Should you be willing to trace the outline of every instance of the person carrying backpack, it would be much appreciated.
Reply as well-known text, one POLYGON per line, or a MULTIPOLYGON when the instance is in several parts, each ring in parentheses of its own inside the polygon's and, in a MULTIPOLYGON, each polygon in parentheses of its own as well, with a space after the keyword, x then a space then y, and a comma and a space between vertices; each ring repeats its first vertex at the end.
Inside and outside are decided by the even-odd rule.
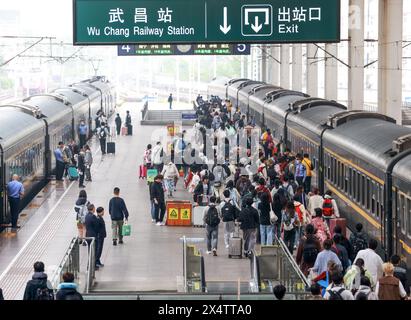
POLYGON ((85 218, 88 212, 87 208, 90 203, 87 200, 87 194, 85 190, 80 190, 79 195, 74 207, 76 218, 78 233, 79 240, 79 244, 87 245, 86 242, 82 243, 85 236, 86 231, 85 222, 85 218))
POLYGON ((331 190, 327 190, 324 196, 323 206, 322 204, 323 217, 329 226, 329 220, 332 218, 338 218, 340 217, 338 208, 336 202, 332 197, 332 192, 331 190))
POLYGON ((203 221, 206 226, 207 250, 207 254, 211 254, 212 251, 214 256, 217 256, 218 234, 218 228, 220 221, 221 214, 221 210, 216 204, 216 197, 211 195, 210 199, 209 204, 204 210, 203 217, 203 221))
POLYGON ((105 123, 106 122, 102 122, 100 127, 97 130, 97 137, 99 138, 101 150, 102 154, 105 155, 106 153, 106 140, 109 135, 109 130, 105 123))
POLYGON ((260 223, 259 218, 258 210, 253 207, 253 198, 248 197, 245 201, 245 208, 242 209, 239 215, 239 219, 238 220, 241 224, 240 228, 243 230, 244 248, 244 253, 246 257, 249 257, 252 250, 253 250, 256 243, 257 227, 258 229, 260 223))
POLYGON ((363 231, 362 233, 363 226, 361 223, 357 223, 355 227, 357 229, 350 236, 349 241, 351 245, 352 249, 352 257, 350 257, 351 261, 355 261, 354 260, 357 254, 360 250, 363 250, 368 248, 368 237, 363 231))
POLYGON ((75 278, 73 274, 69 272, 65 272, 62 277, 64 282, 60 283, 58 287, 58 291, 56 294, 56 300, 84 300, 82 296, 77 290, 77 284, 74 282, 75 278))
POLYGON ((332 283, 331 286, 326 292, 324 296, 324 299, 329 300, 354 300, 354 297, 350 291, 344 288, 343 281, 343 276, 341 272, 336 272, 331 275, 331 279, 332 283))
POLYGON ((32 280, 28 281, 25 290, 23 300, 54 300, 54 295, 53 290, 51 284, 47 279, 47 274, 44 273, 45 267, 44 262, 38 261, 33 264, 34 269, 34 273, 32 277, 32 280))
POLYGON ((314 226, 311 224, 307 224, 305 228, 305 235, 300 240, 299 245, 297 250, 296 261, 304 275, 308 277, 309 269, 313 267, 318 254, 321 250, 321 245, 317 237, 316 239, 314 226))
POLYGON ((224 190, 223 194, 224 198, 220 205, 222 219, 224 223, 224 237, 225 247, 229 249, 229 239, 233 234, 235 230, 235 221, 238 217, 239 211, 238 209, 230 198, 230 191, 228 190, 224 190))

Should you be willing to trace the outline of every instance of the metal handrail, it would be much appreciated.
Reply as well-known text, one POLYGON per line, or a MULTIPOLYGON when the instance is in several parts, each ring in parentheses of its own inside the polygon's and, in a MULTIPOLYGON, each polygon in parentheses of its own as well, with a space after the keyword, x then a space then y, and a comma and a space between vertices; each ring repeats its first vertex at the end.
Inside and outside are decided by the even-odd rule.
POLYGON ((83 241, 85 240, 88 245, 88 262, 87 267, 86 282, 85 293, 89 293, 90 289, 93 285, 95 277, 95 239, 94 237, 90 237, 88 238, 84 238, 83 241))
POLYGON ((294 258, 288 249, 288 248, 282 239, 277 237, 277 235, 274 235, 276 240, 280 245, 282 249, 289 261, 291 265, 296 272, 299 277, 305 285, 307 287, 311 286, 310 285, 310 283, 306 276, 303 273, 294 259, 294 258))

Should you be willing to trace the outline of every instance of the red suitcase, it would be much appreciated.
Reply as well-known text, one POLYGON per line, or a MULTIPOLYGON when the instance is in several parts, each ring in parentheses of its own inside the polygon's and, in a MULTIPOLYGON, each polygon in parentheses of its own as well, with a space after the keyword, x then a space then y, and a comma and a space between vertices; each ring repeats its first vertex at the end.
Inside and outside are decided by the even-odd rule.
POLYGON ((330 219, 329 230, 330 228, 331 237, 333 237, 334 233, 333 231, 335 226, 339 225, 340 226, 342 230, 342 234, 346 237, 346 219, 344 218, 332 218, 334 219, 330 219))
POLYGON ((123 126, 121 129, 121 135, 124 136, 128 134, 128 128, 123 126))
POLYGON ((140 165, 139 170, 139 179, 143 178, 141 179, 147 178, 147 167, 143 165, 140 165))

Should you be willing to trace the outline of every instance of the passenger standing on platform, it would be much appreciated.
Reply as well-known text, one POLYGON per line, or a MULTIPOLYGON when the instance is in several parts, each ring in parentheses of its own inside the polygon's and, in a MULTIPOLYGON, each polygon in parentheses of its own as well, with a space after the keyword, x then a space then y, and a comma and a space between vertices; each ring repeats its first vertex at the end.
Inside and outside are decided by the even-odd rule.
POLYGON ((54 295, 51 283, 47 279, 47 274, 44 273, 45 269, 44 262, 38 261, 33 264, 34 269, 34 273, 32 277, 32 280, 28 281, 25 290, 23 300, 54 300, 54 295))
POLYGON ((297 228, 301 225, 298 216, 296 215, 294 203, 293 201, 288 202, 282 215, 282 219, 281 230, 284 231, 284 236, 283 238, 286 245, 291 254, 293 254, 294 247, 296 236, 297 228))
POLYGON ((284 297, 286 293, 286 289, 284 285, 280 284, 277 284, 273 289, 273 293, 277 300, 283 300, 284 297))
POLYGON ((63 155, 64 143, 60 141, 58 144, 58 146, 54 151, 54 153, 56 161, 56 180, 59 181, 63 181, 63 176, 65 168, 65 164, 64 162, 63 155))
POLYGON ((333 230, 334 235, 337 234, 339 234, 341 239, 341 245, 344 246, 347 252, 349 260, 350 260, 350 266, 354 260, 356 256, 356 255, 353 254, 353 249, 349 240, 343 235, 341 226, 337 225, 336 225, 333 230))
POLYGON ((356 231, 352 232, 349 239, 352 249, 352 255, 351 259, 353 262, 355 258, 359 251, 362 250, 367 249, 368 245, 368 236, 362 231, 363 227, 362 223, 357 223, 355 227, 356 231))
POLYGON ((84 184, 85 172, 86 168, 85 163, 85 153, 83 148, 82 148, 77 158, 77 163, 78 161, 77 168, 79 176, 79 188, 85 188, 84 184))
POLYGON ((105 222, 103 217, 104 215, 104 208, 102 207, 98 207, 96 211, 97 212, 98 226, 98 230, 96 240, 96 266, 99 267, 104 267, 104 264, 102 264, 100 259, 102 254, 104 243, 104 239, 105 239, 107 235, 105 222))
POLYGON ((244 256, 249 257, 256 244, 257 229, 260 225, 258 210, 253 207, 253 198, 246 198, 245 202, 245 207, 240 212, 238 221, 242 224, 240 228, 243 230, 244 248, 244 256))
POLYGON ((72 157, 71 160, 74 165, 77 165, 75 157, 79 154, 81 146, 80 148, 72 138, 68 146, 71 152, 72 157))
POLYGON ((154 203, 154 214, 156 221, 156 225, 159 226, 164 225, 163 222, 164 217, 166 208, 165 203, 165 199, 163 186, 162 181, 163 181, 163 177, 162 175, 158 175, 154 178, 154 182, 151 187, 151 194, 150 192, 151 199, 154 203))
MULTIPOLYGON (((87 205, 88 210, 87 214, 85 218, 86 236, 86 238, 95 238, 95 246, 96 244, 97 235, 98 231, 98 227, 99 227, 97 218, 95 215, 95 206, 92 204, 87 205)), ((90 249, 90 247, 92 240, 90 239, 85 240, 88 244, 88 249, 90 249)), ((96 266, 95 270, 98 270, 98 267, 96 266)))
MULTIPOLYGON (((307 209, 309 205, 309 201, 307 196, 305 192, 304 191, 304 187, 302 186, 298 186, 296 192, 294 196, 294 200, 297 201, 303 205, 305 209, 307 209)), ((311 218, 311 214, 309 214, 309 218, 311 218)))
POLYGON ((171 111, 172 109, 173 97, 171 93, 170 94, 168 98, 169 108, 171 111))
POLYGON ((313 192, 309 198, 308 205, 308 210, 310 213, 312 217, 314 217, 316 213, 315 209, 318 208, 322 208, 324 199, 323 198, 319 193, 319 189, 314 187, 313 192))
POLYGON ((81 120, 80 124, 78 128, 79 139, 80 141, 80 146, 78 147, 82 148, 85 144, 87 139, 88 131, 89 130, 88 126, 85 122, 84 120, 81 120))
POLYGON ((352 293, 348 290, 344 288, 343 280, 343 276, 341 272, 336 272, 332 274, 331 273, 331 278, 332 282, 331 286, 326 292, 324 296, 324 299, 329 300, 354 300, 352 293))
POLYGON ((147 170, 152 168, 152 145, 150 144, 148 144, 146 150, 144 152, 143 161, 143 165, 145 166, 147 170))
POLYGON ((162 171, 163 167, 163 157, 164 153, 163 148, 160 141, 158 141, 153 149, 152 154, 152 158, 154 166, 154 168, 158 170, 158 174, 159 173, 162 171))
POLYGON ((324 241, 323 246, 323 250, 318 254, 313 268, 310 269, 319 275, 324 272, 328 271, 328 264, 331 260, 332 261, 338 266, 340 270, 342 270, 342 266, 341 262, 338 257, 331 249, 333 244, 332 240, 329 239, 324 241))
POLYGON ((378 248, 378 243, 374 238, 369 240, 368 248, 363 250, 359 251, 354 261, 354 264, 358 258, 362 258, 364 261, 364 265, 365 269, 369 271, 372 276, 372 282, 375 284, 383 275, 383 261, 379 255, 374 251, 378 248))
POLYGON ((309 155, 308 153, 304 153, 302 161, 301 160, 302 164, 306 167, 306 177, 304 183, 304 190, 307 195, 309 193, 311 189, 312 171, 313 170, 315 169, 313 165, 313 162, 310 160, 309 155))
POLYGON ((172 192, 176 190, 175 187, 175 181, 179 176, 179 172, 176 166, 173 162, 170 161, 163 169, 161 173, 165 179, 165 183, 166 189, 168 192, 168 196, 171 197, 173 196, 172 192))
POLYGON ((88 212, 88 205, 90 204, 87 200, 87 194, 85 190, 80 190, 79 195, 74 207, 74 208, 76 215, 77 228, 78 230, 79 244, 81 244, 86 245, 86 244, 83 240, 85 236, 86 232, 85 219, 88 212))
POLYGON ((132 123, 131 118, 130 111, 126 111, 126 117, 125 124, 127 128, 127 135, 132 135, 132 126, 131 128, 132 123))
POLYGON ((302 162, 302 158, 301 154, 297 154, 294 164, 295 168, 295 179, 297 182, 299 186, 303 186, 304 187, 305 180, 307 176, 307 172, 306 167, 302 162))
POLYGON ((224 223, 224 237, 225 247, 228 248, 229 246, 229 238, 231 237, 235 230, 235 220, 237 219, 239 211, 230 198, 230 194, 229 190, 224 190, 223 194, 224 198, 220 205, 222 219, 224 223))
POLYGON ((268 194, 266 193, 262 193, 260 197, 261 202, 258 205, 258 209, 260 217, 260 229, 261 241, 261 245, 272 245, 273 243, 273 238, 274 226, 273 226, 270 218, 271 206, 270 200, 268 194))
POLYGON ((305 228, 305 235, 300 240, 297 251, 296 257, 296 261, 304 275, 308 277, 309 269, 313 267, 316 260, 318 254, 321 250, 321 245, 315 235, 315 230, 313 224, 308 224, 305 228))
POLYGON ((324 243, 323 242, 331 237, 328 225, 327 224, 322 217, 322 209, 320 208, 316 208, 315 211, 315 215, 312 219, 311 223, 314 227, 316 231, 316 235, 320 242, 320 243, 324 243))
POLYGON ((409 294, 410 296, 410 285, 408 284, 407 273, 407 266, 401 259, 399 255, 392 255, 390 259, 391 262, 394 266, 394 276, 400 280, 408 296, 409 294))
POLYGON ((394 277, 394 267, 392 263, 388 262, 383 264, 383 268, 384 276, 380 278, 376 285, 375 292, 379 299, 380 300, 401 300, 406 299, 407 295, 402 284, 398 278, 394 277))
POLYGON ((202 181, 201 183, 198 183, 194 190, 193 201, 197 204, 201 206, 202 205, 206 205, 208 202, 208 197, 212 194, 211 192, 211 188, 208 176, 206 175, 207 176, 203 176, 202 181))
POLYGON ((121 128, 122 120, 119 113, 118 112, 115 119, 116 129, 117 135, 120 135, 121 131, 121 128))
POLYGON ((84 300, 82 296, 78 291, 77 293, 77 285, 74 281, 75 278, 73 274, 69 272, 65 272, 62 277, 64 282, 60 283, 58 287, 58 291, 56 294, 56 300, 84 300))
POLYGON ((10 207, 11 215, 11 223, 13 232, 15 232, 18 227, 19 227, 17 224, 20 211, 20 201, 24 194, 24 187, 22 183, 17 180, 19 180, 19 176, 17 174, 13 174, 12 179, 7 185, 7 191, 8 199, 10 207))
POLYGON ((90 182, 92 181, 91 172, 91 166, 93 162, 93 158, 92 153, 89 146, 87 145, 84 146, 85 154, 84 160, 85 162, 85 180, 90 182))
POLYGON ((214 256, 217 256, 218 234, 218 228, 220 221, 221 214, 221 210, 216 204, 216 196, 211 196, 208 206, 204 210, 203 217, 203 221, 206 226, 207 248, 207 254, 213 253, 214 256))
POLYGON ((106 153, 106 140, 110 133, 108 127, 107 127, 105 122, 102 122, 100 127, 97 130, 97 135, 99 139, 102 155, 105 155, 106 153))
POLYGON ((340 216, 339 212, 338 207, 335 200, 332 197, 332 192, 331 190, 327 190, 324 196, 324 199, 322 207, 323 213, 323 217, 329 226, 329 219, 334 218, 339 218, 340 216))
POLYGON ((113 192, 115 196, 110 200, 109 205, 109 213, 111 217, 112 223, 112 227, 113 245, 116 246, 117 244, 117 239, 119 239, 119 244, 123 244, 123 240, 122 229, 124 222, 124 220, 128 221, 129 214, 124 200, 120 196, 120 189, 117 187, 115 187, 113 192))

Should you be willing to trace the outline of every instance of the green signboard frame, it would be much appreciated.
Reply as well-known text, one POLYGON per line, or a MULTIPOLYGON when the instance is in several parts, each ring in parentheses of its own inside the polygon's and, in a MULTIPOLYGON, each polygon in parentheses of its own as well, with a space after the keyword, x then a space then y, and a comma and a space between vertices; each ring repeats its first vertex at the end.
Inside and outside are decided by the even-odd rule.
POLYGON ((340 0, 157 0, 73 0, 73 45, 112 45, 135 44, 175 44, 220 43, 327 43, 340 41, 340 0))

